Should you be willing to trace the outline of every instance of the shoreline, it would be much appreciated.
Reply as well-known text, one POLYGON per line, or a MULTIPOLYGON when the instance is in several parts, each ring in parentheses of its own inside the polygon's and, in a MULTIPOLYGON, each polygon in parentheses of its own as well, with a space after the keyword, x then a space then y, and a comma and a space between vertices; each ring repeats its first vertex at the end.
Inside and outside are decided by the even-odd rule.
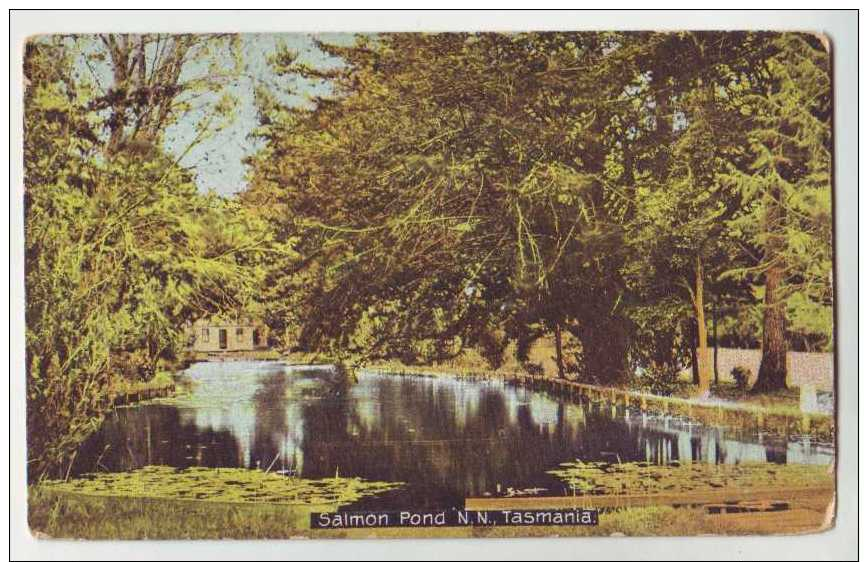
POLYGON ((95 540, 272 539, 348 539, 455 538, 536 538, 613 536, 676 536, 741 535, 749 531, 763 535, 779 535, 825 531, 823 511, 800 509, 790 512, 769 512, 726 514, 713 514, 702 508, 663 506, 621 507, 600 513, 598 526, 498 526, 310 529, 310 514, 318 506, 296 506, 264 503, 230 504, 203 501, 154 498, 133 498, 55 493, 44 490, 28 490, 28 525, 31 533, 38 538, 50 540, 79 539, 95 540), (60 511, 66 516, 53 517, 60 511))
POLYGON ((128 383, 119 388, 114 389, 111 399, 111 407, 114 408, 128 406, 133 406, 151 399, 169 397, 175 394, 179 388, 179 384, 176 378, 177 374, 165 372, 169 377, 157 375, 149 381, 144 381, 132 383, 128 383))
MULTIPOLYGON (((823 412, 802 412, 796 407, 787 405, 767 406, 718 398, 702 399, 658 395, 643 391, 620 387, 607 387, 548 376, 506 371, 438 366, 410 366, 392 363, 376 362, 356 369, 357 373, 372 373, 394 376, 450 377, 477 380, 501 380, 506 383, 577 400, 585 399, 596 403, 600 402, 637 408, 643 412, 684 416, 705 424, 742 428, 779 436, 806 436, 830 442, 836 441, 835 413, 823 412)), ((270 352, 267 356, 251 357, 224 357, 216 361, 249 360, 278 361, 297 366, 330 364, 323 362, 311 362, 311 355, 288 354, 276 355, 270 352)), ((196 358, 205 361, 216 360, 212 358, 196 358)))
POLYGON ((727 401, 715 401, 661 396, 645 392, 622 388, 598 386, 564 379, 526 374, 464 369, 441 370, 429 367, 415 367, 374 364, 360 369, 359 373, 370 372, 384 375, 441 377, 448 376, 481 380, 501 379, 506 383, 577 400, 586 399, 592 402, 601 402, 629 407, 636 407, 643 412, 685 416, 705 424, 754 429, 759 432, 787 436, 805 436, 835 442, 836 432, 833 414, 817 412, 804 413, 790 407, 766 407, 727 401))

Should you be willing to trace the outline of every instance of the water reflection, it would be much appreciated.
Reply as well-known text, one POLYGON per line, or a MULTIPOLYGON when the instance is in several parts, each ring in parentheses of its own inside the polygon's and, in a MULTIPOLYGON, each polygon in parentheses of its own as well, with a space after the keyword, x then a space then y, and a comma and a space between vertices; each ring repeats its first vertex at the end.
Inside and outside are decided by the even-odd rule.
POLYGON ((548 493, 564 493, 563 485, 544 473, 567 460, 664 463, 675 460, 715 463, 766 462, 787 463, 831 463, 833 450, 808 441, 789 442, 692 424, 686 420, 644 414, 609 405, 565 402, 548 395, 506 385, 501 382, 363 374, 358 384, 347 385, 329 368, 298 368, 275 362, 197 363, 187 373, 196 382, 192 394, 171 404, 117 409, 80 451, 73 472, 130 470, 147 464, 220 467, 241 466, 312 477, 344 475, 409 483, 405 489, 363 501, 379 507, 438 507, 460 504, 465 497, 531 488, 545 488, 548 493))

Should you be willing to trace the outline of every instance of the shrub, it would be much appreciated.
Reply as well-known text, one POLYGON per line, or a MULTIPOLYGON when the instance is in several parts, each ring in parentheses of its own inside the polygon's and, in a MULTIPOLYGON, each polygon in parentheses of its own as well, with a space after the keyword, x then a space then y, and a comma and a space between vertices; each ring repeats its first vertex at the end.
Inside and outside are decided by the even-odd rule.
POLYGON ((750 369, 742 366, 736 366, 731 370, 731 375, 738 389, 743 391, 747 389, 752 373, 750 369))
POLYGON ((544 369, 542 365, 538 363, 528 361, 522 364, 522 366, 527 373, 533 376, 544 376, 544 369))
POLYGON ((679 372, 677 368, 669 363, 657 364, 659 363, 652 363, 641 372, 639 382, 639 388, 657 395, 670 396, 676 393, 682 385, 679 379, 679 372))
POLYGON ((505 360, 505 352, 509 342, 504 331, 496 329, 482 329, 478 335, 478 348, 481 355, 486 361, 491 369, 496 370, 502 366, 505 360))

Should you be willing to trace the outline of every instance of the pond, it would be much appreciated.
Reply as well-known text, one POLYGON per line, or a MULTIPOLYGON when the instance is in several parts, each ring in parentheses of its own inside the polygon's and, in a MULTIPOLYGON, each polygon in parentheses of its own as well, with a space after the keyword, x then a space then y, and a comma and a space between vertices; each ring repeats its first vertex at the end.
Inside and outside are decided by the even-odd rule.
POLYGON ((564 484, 545 472, 564 462, 579 460, 613 462, 644 461, 661 464, 675 460, 714 463, 750 462, 828 464, 835 460, 832 446, 803 439, 782 439, 723 428, 701 426, 682 419, 651 415, 603 404, 579 403, 492 380, 387 375, 362 372, 356 385, 343 383, 333 368, 266 362, 209 362, 194 364, 185 373, 194 382, 190 393, 171 400, 115 409, 78 453, 72 474, 101 471, 125 471, 149 465, 257 468, 309 478, 356 476, 373 480, 406 482, 404 487, 354 504, 351 509, 441 508, 463 505, 465 497, 538 494, 559 495, 569 493, 564 484))

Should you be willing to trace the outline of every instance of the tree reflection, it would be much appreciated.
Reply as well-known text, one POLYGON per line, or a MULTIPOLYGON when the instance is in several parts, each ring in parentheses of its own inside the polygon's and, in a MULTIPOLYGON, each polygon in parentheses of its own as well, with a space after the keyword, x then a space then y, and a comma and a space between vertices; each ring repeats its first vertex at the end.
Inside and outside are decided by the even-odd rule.
POLYGON ((547 493, 564 494, 563 484, 545 473, 561 463, 574 460, 616 462, 644 461, 663 464, 671 461, 721 463, 756 462, 831 462, 833 453, 808 442, 773 441, 725 429, 686 425, 676 418, 646 415, 605 404, 577 403, 491 381, 365 374, 354 386, 330 369, 294 369, 276 363, 203 366, 192 375, 198 380, 189 401, 173 405, 152 405, 116 410, 80 451, 72 473, 128 470, 152 463, 174 466, 247 466, 316 478, 339 475, 408 483, 403 489, 364 501, 378 508, 429 508, 462 505, 465 497, 517 493, 528 488, 545 488, 547 493))

